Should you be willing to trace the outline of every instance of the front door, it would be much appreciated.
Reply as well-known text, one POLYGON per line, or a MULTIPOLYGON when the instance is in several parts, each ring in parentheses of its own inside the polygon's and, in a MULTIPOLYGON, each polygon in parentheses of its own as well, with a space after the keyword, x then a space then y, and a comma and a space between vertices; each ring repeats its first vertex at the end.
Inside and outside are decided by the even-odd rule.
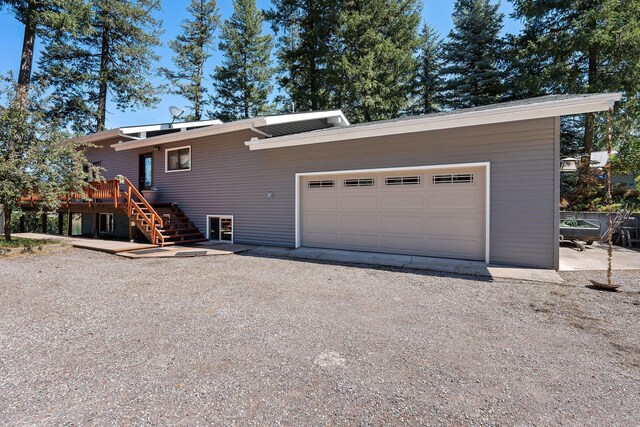
POLYGON ((149 189, 153 187, 153 158, 152 153, 146 153, 139 156, 139 190, 144 190, 149 189))

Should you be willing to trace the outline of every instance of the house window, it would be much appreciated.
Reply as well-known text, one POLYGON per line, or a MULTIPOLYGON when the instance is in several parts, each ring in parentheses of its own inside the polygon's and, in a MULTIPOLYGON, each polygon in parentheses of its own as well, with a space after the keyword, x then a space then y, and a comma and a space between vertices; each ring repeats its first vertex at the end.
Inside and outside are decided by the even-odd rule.
POLYGON ((189 171, 191 170, 191 146, 187 146, 183 147, 179 147, 165 150, 165 154, 166 172, 189 171))
POLYGON ((113 234, 114 228, 114 214, 110 213, 99 213, 99 225, 98 230, 100 234, 113 234))
POLYGON ((370 187, 374 186, 375 182, 374 178, 358 178, 354 179, 345 179, 344 182, 344 187, 370 187))
POLYGON ((419 185, 421 182, 421 176, 403 176, 401 177, 391 177, 385 178, 385 185, 389 186, 404 185, 419 185))
POLYGON ((233 216, 227 215, 211 215, 207 217, 207 236, 209 240, 224 242, 233 243, 233 235, 234 231, 233 222, 233 216))
POLYGON ((474 183, 474 174, 448 174, 444 175, 432 175, 432 184, 451 184, 470 183, 474 183))
POLYGON ((317 180, 315 181, 309 181, 307 185, 309 189, 310 188, 331 188, 335 187, 335 181, 333 180, 317 180))

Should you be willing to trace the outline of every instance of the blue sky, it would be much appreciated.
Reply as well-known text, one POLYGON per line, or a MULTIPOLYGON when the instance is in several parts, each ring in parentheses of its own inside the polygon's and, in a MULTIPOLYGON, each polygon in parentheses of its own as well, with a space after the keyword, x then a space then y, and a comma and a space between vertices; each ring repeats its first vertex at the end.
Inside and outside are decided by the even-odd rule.
MULTIPOLYGON (((11 70, 17 77, 23 33, 23 26, 4 8, 0 13, 0 26, 3 30, 0 45, 0 73, 5 74, 11 70)), ((168 109, 170 105, 184 106, 185 102, 182 98, 172 95, 165 94, 156 108, 131 112, 121 112, 111 107, 107 117, 107 128, 138 124, 155 123, 170 121, 170 116, 168 109)), ((166 46, 168 41, 176 37, 180 30, 180 23, 187 18, 186 7, 191 0, 164 0, 163 9, 157 16, 163 23, 164 32, 161 38, 164 45, 156 50, 161 58, 159 65, 171 66, 172 51, 166 46)), ((453 10, 454 0, 424 0, 423 19, 431 24, 444 38, 452 27, 451 14, 453 10)), ((519 31, 521 25, 509 18, 512 8, 510 3, 503 1, 500 8, 505 15, 504 33, 514 33, 519 31)), ((223 20, 232 14, 232 0, 217 0, 223 20)), ((220 56, 215 50, 208 64, 209 73, 220 60, 220 56)), ((264 9, 269 8, 271 4, 270 0, 258 0, 258 6, 264 9)), ((162 83, 162 79, 155 77, 154 82, 162 83)), ((269 26, 265 24, 265 30, 270 31, 269 26)))

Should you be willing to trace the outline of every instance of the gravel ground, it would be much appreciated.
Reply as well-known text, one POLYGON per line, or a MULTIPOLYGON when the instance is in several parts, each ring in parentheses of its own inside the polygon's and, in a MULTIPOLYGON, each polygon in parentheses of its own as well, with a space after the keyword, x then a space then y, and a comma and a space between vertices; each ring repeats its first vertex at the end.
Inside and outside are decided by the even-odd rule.
POLYGON ((77 248, 46 254, 0 258, 0 425, 211 425, 517 425, 636 426, 640 418, 640 271, 630 271, 615 275, 623 287, 617 294, 587 289, 588 279, 601 276, 593 273, 565 273, 566 285, 484 280, 448 274, 370 268, 235 255, 164 260, 132 260, 77 248))

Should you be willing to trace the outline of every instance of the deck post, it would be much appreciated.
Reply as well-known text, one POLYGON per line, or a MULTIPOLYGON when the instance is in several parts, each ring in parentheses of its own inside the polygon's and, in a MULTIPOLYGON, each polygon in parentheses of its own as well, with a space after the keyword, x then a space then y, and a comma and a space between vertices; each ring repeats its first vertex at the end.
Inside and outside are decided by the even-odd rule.
POLYGON ((92 237, 95 239, 99 238, 98 237, 98 227, 100 218, 100 214, 99 213, 95 213, 93 217, 92 233, 92 237))
POLYGON ((47 232, 47 215, 46 213, 42 213, 41 216, 41 232, 44 234, 48 233, 47 232))
POLYGON ((19 229, 20 233, 24 233, 25 231, 25 216, 23 215, 21 215, 19 222, 19 229))
POLYGON ((67 210, 67 228, 66 237, 71 237, 72 235, 72 225, 73 219, 72 214, 70 210, 67 210))
POLYGON ((60 212, 58 214, 58 235, 64 235, 64 213, 60 212))
POLYGON ((132 221, 130 217, 128 220, 129 239, 130 243, 134 241, 134 226, 132 225, 132 221))

